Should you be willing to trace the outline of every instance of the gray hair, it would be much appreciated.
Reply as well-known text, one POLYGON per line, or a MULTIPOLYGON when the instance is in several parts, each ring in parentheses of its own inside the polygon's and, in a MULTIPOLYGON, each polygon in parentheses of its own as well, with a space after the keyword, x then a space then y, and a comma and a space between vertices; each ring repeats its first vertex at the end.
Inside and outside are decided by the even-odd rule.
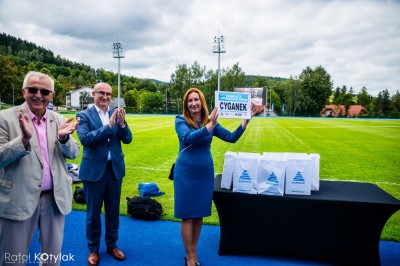
POLYGON ((25 88, 27 87, 28 81, 31 77, 43 78, 47 78, 50 82, 51 86, 51 88, 47 88, 45 89, 50 89, 53 93, 54 91, 54 80, 49 76, 40 72, 35 71, 31 71, 26 74, 26 75, 23 82, 23 86, 21 87, 25 88))

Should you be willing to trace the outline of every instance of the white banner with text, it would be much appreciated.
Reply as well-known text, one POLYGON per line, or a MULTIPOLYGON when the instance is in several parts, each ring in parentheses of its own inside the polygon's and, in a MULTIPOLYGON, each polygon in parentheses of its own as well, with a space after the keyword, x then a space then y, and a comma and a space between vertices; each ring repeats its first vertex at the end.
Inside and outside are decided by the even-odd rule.
POLYGON ((215 91, 215 105, 218 109, 218 114, 220 118, 234 118, 251 119, 251 94, 247 93, 227 92, 225 91, 215 91))

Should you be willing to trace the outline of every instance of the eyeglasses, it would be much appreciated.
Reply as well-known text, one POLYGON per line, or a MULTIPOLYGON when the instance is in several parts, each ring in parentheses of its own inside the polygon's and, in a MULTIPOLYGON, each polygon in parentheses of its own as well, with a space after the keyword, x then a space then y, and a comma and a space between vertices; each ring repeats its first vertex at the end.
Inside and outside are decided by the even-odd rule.
POLYGON ((111 95, 111 93, 102 91, 97 91, 99 92, 94 92, 100 94, 101 96, 105 96, 110 97, 111 95))
POLYGON ((52 91, 45 89, 40 89, 33 87, 29 87, 25 88, 27 89, 29 93, 34 94, 36 94, 39 90, 41 94, 43 96, 48 96, 52 91))

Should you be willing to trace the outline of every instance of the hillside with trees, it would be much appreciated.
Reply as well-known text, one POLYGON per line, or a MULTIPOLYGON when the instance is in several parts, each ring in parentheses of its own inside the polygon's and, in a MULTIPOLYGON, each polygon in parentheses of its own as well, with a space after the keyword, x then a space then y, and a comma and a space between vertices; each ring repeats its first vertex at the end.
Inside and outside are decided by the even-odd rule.
MULTIPOLYGON (((355 93, 353 88, 341 87, 333 88, 333 82, 329 73, 321 65, 315 68, 307 67, 295 78, 268 77, 261 75, 246 75, 237 62, 232 66, 221 70, 221 90, 232 91, 238 87, 268 87, 268 102, 273 102, 275 111, 278 115, 301 116, 319 116, 319 113, 326 104, 345 105, 347 109, 352 104, 362 104, 368 110, 368 117, 391 118, 400 118, 400 91, 391 96, 387 89, 380 91, 377 97, 371 96, 365 87, 361 88, 359 93, 355 93), (285 107, 284 113, 282 110, 283 103, 285 107)), ((55 81, 55 97, 53 103, 57 106, 65 105, 66 94, 70 91, 85 87, 92 87, 99 81, 107 82, 114 88, 112 97, 117 97, 118 74, 111 71, 101 69, 96 69, 82 63, 73 62, 58 55, 47 49, 30 42, 2 33, 0 37, 0 102, 4 102, 10 105, 23 103, 23 99, 20 90, 24 75, 29 71, 40 71, 53 77, 55 81)), ((125 99, 126 109, 129 113, 174 114, 181 113, 183 93, 190 87, 197 87, 204 92, 211 110, 213 105, 214 92, 217 88, 218 79, 217 70, 208 69, 196 61, 190 66, 185 64, 176 66, 175 72, 171 74, 169 83, 150 79, 142 79, 121 74, 121 95, 125 99)), ((346 117, 346 112, 341 116, 346 117)))

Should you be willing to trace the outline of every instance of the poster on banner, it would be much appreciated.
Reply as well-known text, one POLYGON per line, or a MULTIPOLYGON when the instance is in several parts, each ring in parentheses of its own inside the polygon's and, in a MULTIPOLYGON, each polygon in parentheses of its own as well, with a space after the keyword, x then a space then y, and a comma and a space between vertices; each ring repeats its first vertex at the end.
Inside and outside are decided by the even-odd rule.
POLYGON ((251 97, 251 102, 256 106, 265 106, 266 104, 266 89, 262 87, 258 87, 260 88, 234 88, 234 92, 246 93, 250 93, 251 97))
POLYGON ((218 109, 218 116, 221 118, 232 118, 251 119, 251 94, 247 93, 227 92, 225 91, 215 91, 215 105, 218 109))

